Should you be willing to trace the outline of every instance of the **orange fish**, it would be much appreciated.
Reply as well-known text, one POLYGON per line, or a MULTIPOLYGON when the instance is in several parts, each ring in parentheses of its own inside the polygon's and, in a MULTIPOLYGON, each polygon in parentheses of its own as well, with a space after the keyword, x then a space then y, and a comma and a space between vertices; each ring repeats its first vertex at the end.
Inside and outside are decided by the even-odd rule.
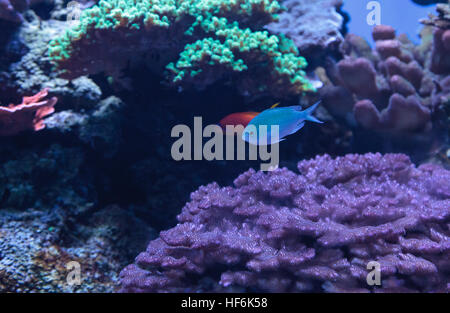
POLYGON ((239 113, 233 113, 228 115, 222 119, 219 123, 219 124, 225 133, 226 129, 226 126, 229 125, 234 126, 241 125, 245 128, 252 119, 260 113, 258 112, 241 112, 239 113))
MULTIPOLYGON (((257 116, 261 112, 240 112, 238 113, 233 113, 228 115, 222 119, 219 123, 219 124, 225 133, 226 133, 226 126, 229 125, 234 126, 241 125, 245 128, 250 122, 253 118, 257 116)), ((271 108, 277 107, 279 103, 275 103, 271 108)))

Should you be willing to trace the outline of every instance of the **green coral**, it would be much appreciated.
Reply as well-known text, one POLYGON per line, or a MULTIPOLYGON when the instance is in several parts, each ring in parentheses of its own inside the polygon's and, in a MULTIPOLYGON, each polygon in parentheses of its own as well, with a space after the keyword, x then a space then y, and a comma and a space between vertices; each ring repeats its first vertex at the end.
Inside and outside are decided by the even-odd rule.
POLYGON ((51 42, 49 48, 50 57, 65 73, 68 78, 104 71, 114 76, 131 60, 142 58, 151 63, 155 71, 165 71, 170 82, 176 85, 193 85, 202 88, 230 73, 242 92, 255 94, 268 93, 277 96, 286 96, 314 89, 302 70, 307 64, 291 40, 281 36, 270 35, 262 26, 276 19, 280 8, 279 2, 271 0, 101 0, 97 6, 84 11, 78 24, 68 31, 61 37, 51 42), (156 63, 150 56, 158 55, 156 63))

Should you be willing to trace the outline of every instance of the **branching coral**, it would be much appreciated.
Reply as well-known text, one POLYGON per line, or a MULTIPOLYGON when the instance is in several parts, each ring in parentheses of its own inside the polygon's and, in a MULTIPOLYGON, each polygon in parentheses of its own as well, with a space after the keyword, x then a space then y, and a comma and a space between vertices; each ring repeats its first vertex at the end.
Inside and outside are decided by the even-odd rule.
MULTIPOLYGON (((446 75, 440 76, 436 74, 449 73, 444 68, 437 73, 432 73, 433 67, 430 63, 430 54, 426 52, 434 41, 425 39, 421 46, 415 46, 404 36, 396 36, 393 27, 381 25, 374 27, 373 37, 376 42, 376 49, 372 51, 368 43, 358 36, 351 34, 347 35, 341 47, 344 59, 329 66, 327 72, 333 86, 329 84, 321 91, 324 98, 324 103, 331 112, 338 116, 354 118, 358 124, 370 129, 400 134, 426 132, 432 128, 431 115, 441 108, 442 104, 435 96, 445 83, 446 75)), ((424 38, 427 32, 423 32, 424 38)))
POLYGON ((171 229, 161 232, 160 237, 149 244, 146 251, 137 256, 135 263, 125 268, 121 273, 122 291, 134 292, 215 291, 234 287, 246 290, 278 292, 321 291, 368 291, 366 266, 371 261, 380 262, 382 286, 375 287, 374 291, 449 291, 450 235, 448 224, 450 220, 450 172, 430 163, 416 168, 405 155, 362 154, 335 158, 324 156, 298 163, 299 175, 284 168, 268 173, 249 171, 239 176, 234 182, 235 187, 220 187, 214 182, 191 194, 191 202, 187 203, 178 217, 179 224, 171 229), (213 286, 202 285, 200 277, 209 276, 213 281, 213 286))
POLYGON ((43 119, 54 112, 54 106, 57 102, 57 98, 53 97, 47 100, 41 100, 48 95, 48 90, 45 89, 35 95, 30 97, 24 97, 21 104, 17 105, 12 104, 7 107, 0 107, 0 136, 9 136, 14 135, 23 131, 31 129, 35 131, 42 130, 45 126, 43 119))
POLYGON ((119 72, 130 62, 145 58, 155 72, 161 72, 166 68, 169 81, 177 86, 194 85, 201 88, 230 75, 243 94, 259 94, 269 93, 278 96, 293 95, 313 89, 302 70, 306 65, 306 60, 298 55, 298 51, 292 41, 282 36, 271 35, 266 31, 262 30, 262 26, 274 20, 280 7, 277 1, 269 0, 236 0, 232 1, 214 0, 203 1, 195 0, 184 1, 166 0, 151 1, 145 0, 128 1, 104 0, 92 8, 84 11, 78 24, 66 32, 64 36, 50 43, 49 54, 52 60, 61 68, 65 70, 65 76, 69 78, 104 71, 116 77, 120 76, 119 72))

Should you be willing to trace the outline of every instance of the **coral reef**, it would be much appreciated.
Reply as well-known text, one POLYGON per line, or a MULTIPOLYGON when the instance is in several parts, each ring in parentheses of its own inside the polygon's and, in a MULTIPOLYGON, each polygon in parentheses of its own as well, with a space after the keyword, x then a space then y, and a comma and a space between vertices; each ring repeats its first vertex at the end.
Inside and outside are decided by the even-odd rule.
POLYGON ((267 29, 275 33, 281 33, 292 39, 303 55, 310 63, 321 63, 326 55, 330 55, 337 54, 339 46, 344 39, 340 31, 344 28, 344 18, 339 12, 343 4, 343 0, 314 0, 310 1, 292 0, 284 0, 281 5, 287 9, 279 15, 279 20, 267 25, 267 29))
POLYGON ((89 215, 89 222, 85 222, 82 218, 74 216, 73 208, 56 206, 49 212, 30 209, 26 212, 10 212, 0 211, 0 249, 2 253, 0 260, 0 292, 112 292, 117 290, 118 272, 123 265, 129 258, 129 254, 135 253, 148 239, 152 238, 152 230, 146 226, 129 212, 116 206, 106 208, 89 215), (81 270, 80 274, 81 284, 67 284, 67 278, 72 270, 66 266, 71 262, 78 262, 81 270), (134 234, 132 239, 129 234, 134 234))
POLYGON ((48 94, 48 89, 45 89, 35 95, 30 97, 24 97, 21 104, 17 105, 10 104, 8 107, 0 107, 0 136, 9 136, 14 135, 23 131, 31 129, 35 131, 42 130, 45 126, 43 119, 54 112, 54 107, 57 101, 57 97, 53 97, 47 100, 43 100, 48 94))
POLYGON ((35 90, 44 89, 48 90, 59 99, 58 112, 45 120, 49 128, 66 134, 70 133, 76 135, 83 142, 98 150, 102 149, 104 155, 113 155, 121 141, 121 127, 119 123, 120 116, 119 112, 123 105, 122 101, 113 95, 102 100, 102 91, 93 80, 83 76, 69 81, 58 77, 58 72, 51 71, 52 66, 47 58, 43 57, 47 51, 49 41, 67 28, 67 23, 56 20, 41 21, 31 10, 28 14, 28 20, 23 23, 18 31, 9 41, 9 45, 21 47, 20 51, 26 51, 16 60, 5 62, 7 66, 0 74, 0 95, 3 101, 16 98, 18 94, 29 93, 35 90))
POLYGON ((298 163, 299 175, 284 168, 268 173, 249 171, 239 176, 234 182, 235 187, 220 187, 214 182, 191 194, 191 200, 183 209, 174 228, 164 231, 121 274, 122 292, 225 291, 233 288, 249 291, 284 292, 289 291, 379 291, 383 292, 448 291, 450 246, 448 224, 450 217, 450 172, 430 163, 416 168, 404 154, 366 154, 332 158, 326 155, 298 163), (366 284, 367 264, 371 261, 378 261, 381 267, 382 286, 371 288, 366 284), (205 283, 205 276, 210 278, 210 284, 205 283))
POLYGON ((111 157, 117 153, 122 142, 122 118, 121 114, 124 104, 120 99, 114 96, 111 96, 100 101, 88 111, 78 112, 71 110, 67 110, 55 113, 51 117, 47 118, 45 122, 48 128, 57 130, 63 133, 69 133, 77 136, 81 142, 87 144, 93 149, 97 151, 101 151, 105 157, 111 157))
POLYGON ((95 195, 92 184, 88 182, 88 178, 80 173, 82 165, 85 160, 85 154, 79 147, 69 148, 53 143, 48 147, 44 146, 39 149, 30 145, 29 149, 22 149, 18 151, 17 146, 4 144, 1 150, 3 155, 0 170, 0 192, 2 209, 26 210, 31 207, 50 208, 57 204, 62 205, 70 203, 79 205, 80 210, 88 203, 95 203, 95 195), (14 158, 9 158, 8 155, 14 155, 14 158))
POLYGON ((10 44, 17 42, 24 46, 25 54, 18 60, 10 63, 5 71, 0 73, 6 77, 3 82, 0 79, 0 89, 13 90, 20 94, 28 93, 47 88, 60 100, 62 109, 69 108, 73 110, 82 108, 87 109, 96 104, 101 99, 102 93, 99 87, 90 79, 86 77, 82 77, 69 81, 58 76, 58 72, 51 71, 52 66, 48 59, 45 55, 47 51, 49 41, 62 33, 70 25, 65 22, 54 20, 43 21, 32 11, 28 13, 29 21, 23 23, 12 39, 10 40, 10 44))
POLYGON ((279 97, 299 94, 305 91, 314 90, 302 70, 306 65, 306 60, 298 54, 298 50, 292 42, 284 36, 271 35, 261 27, 274 20, 280 8, 278 2, 272 0, 234 1, 230 2, 219 0, 204 1, 194 0, 180 2, 171 0, 147 1, 112 1, 100 1, 98 5, 84 11, 77 25, 50 43, 49 52, 50 57, 64 72, 64 77, 73 78, 82 75, 98 73, 103 71, 120 81, 121 72, 126 66, 144 59, 155 72, 160 74, 165 70, 169 82, 176 86, 194 86, 202 88, 229 76, 243 94, 259 95, 269 94, 279 97))
MULTIPOLYGON (((448 5, 437 6, 438 14, 427 19, 420 46, 415 46, 388 27, 376 27, 374 35, 378 46, 373 49, 353 34, 344 39, 346 16, 340 0, 76 0, 83 13, 79 22, 69 16, 73 11, 68 0, 0 0, 0 221, 0 292, 108 292, 121 291, 327 291, 449 291, 449 173, 436 165, 415 166, 403 155, 350 155, 336 159, 326 156, 299 163, 300 175, 284 168, 270 173, 246 171, 229 187, 234 177, 249 168, 259 166, 258 161, 177 162, 171 158, 171 126, 182 123, 191 127, 192 116, 202 116, 204 123, 213 124, 231 112, 239 112, 244 107, 260 112, 279 100, 285 105, 308 105, 321 95, 305 92, 320 87, 310 71, 322 65, 325 101, 316 114, 327 123, 304 130, 280 145, 280 165, 295 169, 298 160, 326 153, 333 156, 368 151, 393 151, 392 147, 382 150, 365 136, 371 134, 397 135, 406 142, 407 134, 421 134, 436 152, 426 160, 450 167, 448 146, 435 146, 435 130, 450 126, 450 78, 448 74, 448 5), (368 287, 365 281, 367 261, 380 261, 382 268, 382 287, 368 287), (81 285, 69 285, 67 264, 74 261, 81 265, 81 285), (355 127, 356 123, 377 132, 355 127), (361 137, 368 144, 361 148, 361 137)), ((396 147, 420 165, 415 150, 396 147)), ((414 145, 424 151, 424 145, 414 145)))
POLYGON ((403 135, 428 132, 432 129, 432 117, 438 110, 442 109, 443 103, 435 96, 445 83, 446 75, 441 76, 436 74, 443 74, 441 69, 438 73, 433 73, 433 66, 429 65, 430 53, 427 53, 433 41, 426 37, 427 30, 423 31, 423 44, 415 47, 406 37, 401 35, 396 37, 394 28, 388 26, 381 25, 374 27, 373 36, 377 46, 373 52, 365 40, 353 34, 348 34, 340 48, 344 56, 342 60, 336 63, 331 61, 327 66, 328 84, 320 91, 324 98, 324 104, 330 112, 336 116, 345 118, 369 129, 403 135))

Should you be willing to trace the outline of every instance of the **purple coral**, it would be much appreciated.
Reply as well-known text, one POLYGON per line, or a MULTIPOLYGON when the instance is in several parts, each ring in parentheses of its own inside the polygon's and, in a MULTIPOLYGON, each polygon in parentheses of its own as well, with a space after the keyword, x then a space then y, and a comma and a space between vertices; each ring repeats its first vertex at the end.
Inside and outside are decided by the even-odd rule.
POLYGON ((374 50, 361 38, 352 34, 347 35, 340 48, 345 58, 336 63, 330 63, 327 72, 332 84, 328 84, 321 92, 324 98, 324 103, 333 115, 347 118, 351 115, 354 121, 365 128, 374 130, 400 134, 426 133, 432 129, 433 114, 442 109, 444 102, 434 96, 443 88, 448 72, 448 68, 441 66, 442 58, 437 57, 436 47, 442 44, 445 36, 436 31, 434 37, 434 41, 430 30, 422 32, 423 37, 432 37, 420 46, 414 46, 404 35, 396 36, 393 27, 381 25, 373 28, 373 37, 377 45, 374 50), (434 64, 439 61, 440 71, 436 70, 434 64), (434 48, 433 53, 429 53, 432 43, 434 48))
POLYGON ((450 1, 447 3, 441 3, 436 6, 437 16, 430 14, 428 19, 421 20, 422 23, 426 25, 433 26, 433 47, 432 47, 430 67, 433 72, 441 74, 448 74, 450 71, 450 1))
POLYGON ((450 71, 450 29, 445 30, 438 28, 434 30, 434 42, 432 54, 431 68, 435 73, 444 74, 448 74, 450 71))
POLYGON ((448 292, 450 284, 450 232, 448 227, 450 219, 450 172, 436 165, 428 164, 416 167, 403 154, 364 154, 333 158, 327 155, 298 163, 299 175, 285 168, 266 173, 249 170, 234 180, 234 187, 220 187, 215 183, 201 187, 195 192, 178 217, 179 225, 162 233, 136 258, 136 262, 126 267, 121 273, 122 291, 129 292, 221 291, 237 290, 278 292, 355 291, 401 291, 448 292), (372 288, 366 284, 367 264, 371 261, 380 262, 382 286, 372 288), (204 284, 206 275, 213 284, 204 284))

